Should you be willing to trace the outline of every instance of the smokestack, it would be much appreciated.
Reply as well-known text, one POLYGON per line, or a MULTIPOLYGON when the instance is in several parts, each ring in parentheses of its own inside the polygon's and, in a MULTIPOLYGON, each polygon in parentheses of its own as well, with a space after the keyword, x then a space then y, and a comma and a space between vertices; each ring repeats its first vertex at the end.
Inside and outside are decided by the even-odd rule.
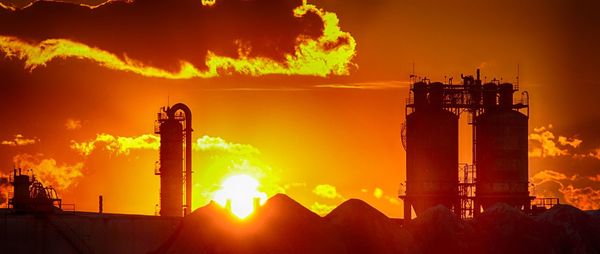
POLYGON ((103 196, 101 195, 99 195, 99 209, 98 211, 100 211, 97 213, 102 214, 103 212, 103 196))

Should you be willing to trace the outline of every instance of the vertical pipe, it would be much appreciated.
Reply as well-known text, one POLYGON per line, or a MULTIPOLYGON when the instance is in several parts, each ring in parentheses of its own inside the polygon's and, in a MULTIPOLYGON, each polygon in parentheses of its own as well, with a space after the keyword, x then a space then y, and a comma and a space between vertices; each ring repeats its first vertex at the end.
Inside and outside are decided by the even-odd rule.
POLYGON ((185 191, 186 195, 185 200, 185 208, 186 213, 191 212, 192 208, 192 169, 192 115, 191 111, 187 105, 181 103, 177 103, 170 108, 167 113, 170 118, 174 117, 176 112, 181 109, 184 113, 185 119, 185 130, 184 128, 185 136, 185 191))
POLYGON ((186 143, 185 144, 185 171, 186 187, 185 185, 186 192, 185 207, 186 207, 184 215, 192 211, 192 139, 191 116, 191 112, 188 114, 186 114, 186 120, 185 139, 186 143))
POLYGON ((412 215, 412 206, 410 201, 406 198, 404 200, 404 222, 405 226, 411 219, 412 215))
POLYGON ((103 212, 103 196, 101 195, 99 195, 99 214, 102 214, 103 212))

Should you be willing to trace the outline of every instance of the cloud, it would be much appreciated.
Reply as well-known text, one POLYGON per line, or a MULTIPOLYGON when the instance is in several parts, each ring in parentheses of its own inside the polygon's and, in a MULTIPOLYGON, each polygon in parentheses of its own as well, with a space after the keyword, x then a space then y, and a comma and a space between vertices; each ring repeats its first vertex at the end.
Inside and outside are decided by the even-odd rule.
POLYGON ((102 133, 97 135, 95 139, 87 142, 79 142, 71 141, 71 148, 86 156, 90 155, 93 151, 99 147, 107 151, 113 152, 119 155, 125 155, 129 154, 131 150, 145 149, 156 150, 160 147, 160 139, 157 135, 146 134, 134 137, 122 137, 110 135, 111 134, 102 133))
POLYGON ((542 132, 546 130, 546 128, 552 129, 553 127, 553 125, 551 124, 549 124, 548 127, 544 126, 538 127, 534 127, 534 132, 542 132))
POLYGON ((322 216, 326 215, 336 208, 336 206, 332 205, 323 204, 318 202, 314 202, 310 207, 310 210, 322 216))
POLYGON ((595 210, 600 209, 600 190, 588 186, 581 188, 577 188, 572 185, 568 185, 560 190, 564 196, 566 202, 571 204, 583 210, 595 210))
POLYGON ((281 193, 286 193, 287 190, 294 188, 303 188, 307 186, 308 185, 304 182, 295 182, 293 183, 289 183, 282 186, 283 188, 283 192, 281 193))
POLYGON ((480 63, 477 68, 482 70, 487 68, 488 67, 493 67, 495 65, 494 62, 484 61, 480 63))
POLYGON ((600 182, 600 174, 598 174, 594 176, 590 176, 587 178, 591 181, 596 182, 600 182))
POLYGON ((21 134, 16 134, 12 140, 5 140, 0 142, 1 145, 12 146, 12 147, 21 146, 25 146, 34 144, 40 141, 36 138, 26 138, 21 134))
POLYGON ((333 75, 347 75, 353 65, 351 61, 355 55, 356 42, 350 34, 341 30, 336 13, 327 12, 301 0, 283 0, 279 1, 259 0, 228 0, 208 1, 186 0, 163 1, 155 0, 138 0, 134 1, 110 1, 94 7, 59 2, 39 1, 21 9, 0 8, 0 51, 8 57, 24 60, 26 69, 32 70, 39 66, 43 66, 56 59, 82 59, 91 61, 106 68, 134 73, 145 76, 178 79, 200 77, 204 78, 237 73, 256 76, 271 74, 324 76, 333 75))
POLYGON ((212 5, 216 4, 216 0, 202 0, 201 3, 206 6, 214 6, 212 5))
MULTIPOLYGON (((375 187, 373 191, 373 196, 377 199, 383 199, 389 202, 390 204, 395 205, 399 205, 400 203, 397 197, 389 196, 390 195, 385 195, 383 189, 378 187, 375 187)), ((360 191, 366 192, 366 190, 362 190, 360 191)))
POLYGON ((46 186, 51 186, 59 190, 63 190, 68 188, 73 185, 74 185, 75 181, 83 176, 82 170, 85 164, 81 163, 76 163, 72 165, 64 164, 58 164, 56 160, 51 158, 43 158, 43 155, 17 154, 19 155, 14 156, 13 160, 15 167, 25 169, 33 169, 36 178, 46 186))
MULTIPOLYGON (((71 148, 83 155, 90 155, 95 149, 102 149, 106 151, 112 152, 118 155, 127 155, 133 150, 158 150, 160 147, 160 136, 151 134, 144 134, 130 137, 122 136, 115 136, 110 134, 102 133, 96 135, 95 139, 89 141, 81 142, 71 141, 71 148)), ((212 154, 222 154, 252 156, 256 156, 260 155, 260 151, 251 145, 228 142, 222 138, 218 137, 204 136, 198 139, 193 145, 193 150, 205 152, 212 154)))
POLYGON ((0 206, 4 206, 7 204, 9 197, 9 193, 11 189, 12 189, 10 184, 9 183, 9 176, 4 174, 0 173, 0 206))
POLYGON ((347 89, 352 89, 373 90, 396 89, 401 89, 408 88, 410 83, 409 81, 391 80, 389 81, 363 82, 353 83, 348 83, 326 84, 322 84, 313 86, 316 88, 326 88, 347 89))
POLYGON ((380 199, 383 195, 383 190, 381 189, 382 188, 376 187, 373 192, 373 196, 378 199, 380 199))
POLYGON ((326 198, 329 199, 342 198, 342 197, 337 191, 336 187, 328 184, 321 184, 317 186, 313 189, 313 193, 320 197, 326 198))
POLYGON ((68 118, 65 123, 65 128, 68 130, 77 130, 82 128, 82 124, 81 120, 70 118, 68 118))
POLYGON ((581 146, 584 140, 574 137, 558 136, 558 139, 552 131, 554 125, 550 124, 551 125, 534 128, 532 133, 529 136, 530 146, 529 153, 529 157, 534 158, 542 158, 551 157, 566 156, 577 159, 590 158, 600 160, 600 148, 597 148, 589 150, 583 150, 581 146))
POLYGON ((1 10, 5 9, 3 10, 15 11, 16 9, 16 8, 8 4, 7 4, 0 2, 0 10, 1 10))
MULTIPOLYGON (((159 150, 160 146, 160 136, 152 134, 144 134, 130 137, 122 136, 116 136, 105 133, 95 135, 97 136, 92 140, 80 142, 72 140, 70 148, 77 151, 82 155, 88 156, 97 149, 101 149, 119 155, 128 155, 131 151, 138 150, 159 150)), ((219 137, 212 137, 206 135, 196 140, 193 144, 193 151, 203 152, 210 156, 233 157, 237 158, 236 163, 239 164, 245 163, 244 161, 252 160, 260 155, 260 151, 252 145, 229 142, 219 137)))
POLYGON ((583 141, 583 140, 573 137, 558 136, 558 139, 552 131, 553 125, 551 125, 534 128, 533 132, 529 136, 530 146, 529 157, 542 157, 571 156, 577 158, 592 156, 574 150, 579 147, 583 141))
POLYGON ((202 151, 215 152, 225 152, 233 154, 241 155, 245 154, 255 156, 260 154, 260 151, 254 147, 250 145, 227 142, 223 138, 204 135, 202 138, 197 139, 194 149, 202 151))
MULTIPOLYGON (((219 137, 205 136, 197 139, 193 144, 193 159, 203 170, 194 170, 194 193, 200 193, 194 197, 194 206, 199 206, 212 199, 220 187, 214 184, 234 175, 245 174, 251 176, 260 182, 259 191, 271 196, 277 193, 285 192, 287 188, 298 186, 298 184, 280 185, 278 175, 274 173, 270 165, 261 158, 260 150, 252 145, 231 142, 219 137)), ((152 134, 145 134, 127 137, 101 133, 91 140, 82 142, 71 141, 71 148, 77 151, 84 156, 90 156, 98 149, 117 155, 127 155, 134 151, 145 150, 159 151, 160 145, 160 136, 152 134)))
POLYGON ((397 197, 385 196, 386 200, 393 205, 400 205, 400 202, 398 198, 397 197))
POLYGON ((234 91, 255 92, 288 92, 307 91, 314 90, 310 88, 292 87, 235 87, 233 88, 206 88, 203 90, 218 91, 234 91))
POLYGON ((600 148, 596 148, 598 149, 595 149, 586 156, 591 157, 598 159, 599 161, 600 159, 600 148))
POLYGON ((571 179, 564 174, 556 171, 550 170, 544 170, 537 173, 532 177, 531 178, 532 183, 539 185, 543 184, 547 182, 555 182, 560 184, 562 180, 567 180, 571 179))
MULTIPOLYGON (((529 152, 529 157, 549 157, 569 155, 568 149, 559 147, 559 145, 566 146, 563 144, 557 143, 555 139, 555 135, 550 131, 552 128, 552 124, 547 127, 534 128, 534 133, 529 134, 529 140, 533 142, 532 148, 529 152)), ((566 138, 562 137, 565 139, 562 141, 566 142, 566 138)))
MULTIPOLYGON (((546 183, 554 183, 558 185, 558 193, 562 194, 564 198, 561 202, 565 202, 584 210, 591 210, 600 209, 600 189, 596 189, 583 181, 588 180, 594 182, 600 178, 600 175, 585 177, 581 177, 577 175, 569 176, 563 173, 552 170, 545 170, 535 174, 531 179, 531 182, 538 188, 542 187, 546 183)), ((544 187, 539 193, 536 189, 535 195, 539 197, 557 197, 553 190, 544 187)))
POLYGON ((579 139, 575 138, 568 138, 563 136, 559 136, 558 140, 559 144, 563 145, 564 146, 570 146, 574 148, 577 148, 583 141, 579 139))

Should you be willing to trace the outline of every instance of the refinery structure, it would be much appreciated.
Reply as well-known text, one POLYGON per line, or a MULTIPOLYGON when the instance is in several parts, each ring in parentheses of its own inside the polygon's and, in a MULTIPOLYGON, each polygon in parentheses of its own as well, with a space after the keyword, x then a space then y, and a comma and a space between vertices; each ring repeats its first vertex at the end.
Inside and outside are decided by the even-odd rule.
MULTIPOLYGON (((557 198, 536 198, 531 194, 528 178, 528 139, 529 97, 527 92, 522 92, 520 97, 515 99, 514 95, 519 89, 518 84, 505 83, 497 80, 482 82, 478 69, 476 76, 462 76, 462 84, 431 82, 426 79, 413 79, 406 105, 406 121, 402 133, 402 143, 406 151, 406 183, 400 197, 404 203, 404 222, 410 221, 414 211, 419 217, 426 209, 443 204, 458 216, 467 219, 477 217, 480 212, 497 203, 504 203, 519 209, 528 214, 534 214, 559 203, 557 198), (459 120, 461 116, 467 118, 472 130, 473 162, 468 164, 459 164, 459 120)), ((192 212, 192 116, 190 108, 183 103, 161 108, 154 125, 154 132, 160 135, 159 160, 153 173, 160 176, 160 203, 157 216, 115 214, 103 213, 103 198, 99 196, 97 212, 83 212, 67 209, 53 188, 44 186, 33 176, 15 168, 9 180, 14 187, 7 209, 0 209, 0 213, 5 219, 0 221, 0 242, 7 243, 4 249, 12 253, 43 253, 47 250, 72 250, 76 253, 112 253, 116 250, 129 253, 147 253, 154 250, 173 234, 179 232, 184 217, 192 212), (25 242, 37 243, 32 245, 25 242)))
POLYGON ((479 69, 475 76, 461 76, 463 84, 452 84, 452 79, 447 83, 431 82, 427 79, 417 79, 414 75, 406 105, 406 120, 402 133, 402 143, 406 151, 406 182, 399 196, 404 202, 404 218, 411 218, 413 209, 418 217, 426 209, 440 204, 449 208, 462 218, 476 217, 481 211, 497 203, 505 203, 528 213, 544 209, 558 203, 558 199, 536 199, 529 191, 528 172, 528 141, 529 95, 524 90, 517 99, 513 95, 520 90, 518 84, 507 83, 495 79, 490 82, 482 82, 479 69), (459 116, 467 117, 472 129, 472 164, 459 164, 458 158, 459 136, 459 116))

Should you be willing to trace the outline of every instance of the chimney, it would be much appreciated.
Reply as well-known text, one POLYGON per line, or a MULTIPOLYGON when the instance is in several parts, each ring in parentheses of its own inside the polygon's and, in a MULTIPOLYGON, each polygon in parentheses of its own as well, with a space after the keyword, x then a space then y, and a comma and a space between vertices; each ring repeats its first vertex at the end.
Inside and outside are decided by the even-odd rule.
POLYGON ((99 195, 99 214, 102 214, 103 212, 103 196, 101 195, 99 195))

